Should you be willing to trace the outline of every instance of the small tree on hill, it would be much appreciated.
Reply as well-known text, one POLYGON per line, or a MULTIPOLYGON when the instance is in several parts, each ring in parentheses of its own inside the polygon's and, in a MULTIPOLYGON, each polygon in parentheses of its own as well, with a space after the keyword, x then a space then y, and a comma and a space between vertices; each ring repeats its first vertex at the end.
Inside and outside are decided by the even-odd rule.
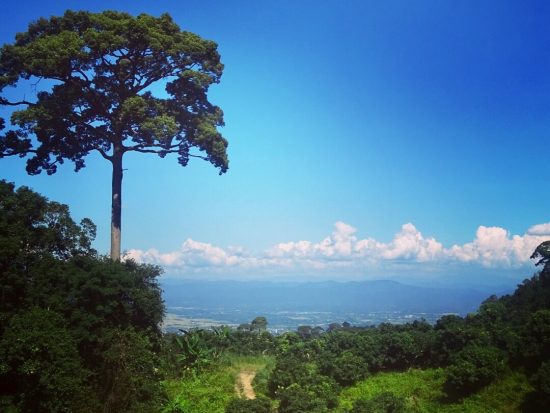
POLYGON ((503 370, 505 365, 504 358, 501 350, 489 346, 483 347, 475 345, 469 345, 455 355, 453 362, 446 370, 446 376, 445 387, 447 394, 453 398, 459 398, 475 392, 486 386, 496 379, 503 370))
MULTIPOLYGON (((215 43, 181 30, 167 13, 158 18, 144 14, 134 17, 125 13, 110 11, 96 13, 67 11, 63 16, 40 19, 29 25, 27 32, 19 33, 14 44, 4 45, 0 50, 0 105, 14 106, 17 110, 11 115, 11 125, 0 139, 0 156, 29 156, 26 169, 29 174, 37 174, 44 170, 49 174, 55 173, 58 165, 67 160, 74 162, 76 172, 85 166, 85 157, 94 150, 112 164, 111 259, 120 260, 123 157, 128 152, 153 153, 162 158, 169 154, 177 154, 179 165, 186 166, 191 156, 211 162, 222 174, 228 169, 227 142, 216 128, 223 125, 223 112, 207 100, 207 92, 210 85, 219 81, 223 68, 215 43), (21 80, 33 82, 36 96, 10 100, 3 92, 6 86, 17 86, 21 80), (36 91, 39 80, 48 87, 43 91, 36 91), (153 94, 163 86, 165 92, 160 96, 153 94)), ((0 118, 0 130, 6 129, 5 120, 0 118)))
POLYGON ((254 331, 265 331, 268 323, 266 318, 261 316, 254 318, 251 323, 251 329, 254 331))

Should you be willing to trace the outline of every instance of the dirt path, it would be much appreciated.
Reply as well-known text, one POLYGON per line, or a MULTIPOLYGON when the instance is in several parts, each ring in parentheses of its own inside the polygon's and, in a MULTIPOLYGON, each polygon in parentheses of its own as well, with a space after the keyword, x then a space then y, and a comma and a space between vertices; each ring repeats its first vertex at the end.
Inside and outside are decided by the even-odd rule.
POLYGON ((244 370, 244 369, 239 372, 235 385, 235 390, 238 395, 247 399, 255 399, 256 395, 252 386, 252 382, 256 374, 256 371, 250 370, 244 370))

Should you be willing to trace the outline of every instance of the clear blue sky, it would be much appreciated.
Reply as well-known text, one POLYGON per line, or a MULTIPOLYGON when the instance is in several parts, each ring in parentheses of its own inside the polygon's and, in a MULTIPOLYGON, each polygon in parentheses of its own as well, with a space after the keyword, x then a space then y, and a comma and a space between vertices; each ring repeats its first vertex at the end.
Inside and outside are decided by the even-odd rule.
MULTIPOLYGON (((550 27, 550 2, 485 1, 455 2, 421 1, 303 0, 261 1, 32 1, 4 3, 0 21, 0 42, 8 43, 34 18, 62 14, 66 8, 99 11, 111 8, 136 14, 169 12, 182 28, 216 41, 226 68, 220 84, 211 89, 210 100, 224 109, 226 125, 221 131, 229 142, 230 170, 221 177, 212 166, 199 160, 182 169, 175 160, 139 155, 126 158, 123 201, 123 249, 134 250, 140 259, 169 264, 166 271, 183 276, 192 274, 271 277, 281 273, 312 276, 317 268, 329 278, 404 274, 412 268, 418 274, 441 273, 450 262, 459 266, 455 273, 474 275, 504 272, 520 280, 526 275, 525 252, 540 238, 550 234, 550 215, 550 27), (432 238, 443 247, 432 249, 426 240, 432 238), (323 249, 323 238, 337 251, 323 249), (505 230, 504 241, 495 227, 505 230), (305 244, 276 244, 309 241, 305 244)), ((76 218, 91 217, 98 226, 97 249, 108 251, 110 207, 110 164, 92 156, 87 168, 76 174, 68 163, 55 176, 26 176, 23 159, 0 159, 0 177, 27 185, 53 199, 69 204, 76 218)))

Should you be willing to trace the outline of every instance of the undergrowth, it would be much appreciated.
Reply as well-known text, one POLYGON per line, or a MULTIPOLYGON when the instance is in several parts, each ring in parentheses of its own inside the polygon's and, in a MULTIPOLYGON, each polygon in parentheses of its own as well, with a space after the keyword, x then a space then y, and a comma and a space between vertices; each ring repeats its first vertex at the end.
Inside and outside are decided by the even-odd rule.
POLYGON ((407 407, 415 413, 519 413, 519 406, 523 398, 532 388, 523 374, 515 372, 506 375, 478 393, 458 401, 448 401, 442 388, 445 380, 443 369, 436 369, 420 370, 412 369, 406 372, 379 373, 349 388, 342 391, 339 397, 339 406, 337 410, 340 413, 348 412, 356 400, 363 399, 369 399, 382 393, 389 392, 406 400, 407 407))
POLYGON ((258 372, 258 377, 254 381, 254 388, 259 393, 264 393, 268 374, 266 367, 274 364, 273 358, 266 356, 246 356, 226 355, 224 359, 204 371, 198 373, 190 372, 186 373, 183 378, 165 381, 164 385, 169 398, 163 413, 223 413, 230 400, 235 397, 235 383, 236 377, 241 370, 252 370, 258 372))

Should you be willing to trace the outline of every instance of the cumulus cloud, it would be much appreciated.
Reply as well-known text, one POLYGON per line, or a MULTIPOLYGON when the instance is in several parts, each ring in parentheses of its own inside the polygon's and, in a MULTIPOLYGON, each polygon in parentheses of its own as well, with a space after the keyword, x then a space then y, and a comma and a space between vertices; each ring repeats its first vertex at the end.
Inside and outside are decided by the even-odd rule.
POLYGON ((511 236, 505 229, 498 227, 490 227, 480 226, 476 233, 476 237, 473 242, 459 246, 455 245, 448 251, 451 257, 461 261, 478 263, 486 267, 502 267, 520 266, 527 263, 531 254, 540 243, 550 238, 549 236, 539 235, 533 235, 529 233, 522 236, 517 235, 511 236))
POLYGON ((358 239, 356 228, 346 223, 337 221, 331 234, 318 242, 304 240, 279 243, 260 253, 252 253, 241 247, 220 248, 211 244, 188 239, 175 251, 163 253, 153 248, 145 251, 136 249, 130 250, 126 256, 140 262, 146 262, 167 266, 169 270, 184 273, 215 273, 234 274, 271 272, 276 273, 300 273, 306 271, 336 271, 347 270, 359 273, 367 268, 375 268, 385 265, 422 264, 445 265, 452 263, 466 263, 488 268, 513 268, 525 266, 530 262, 529 257, 538 244, 550 238, 550 223, 534 225, 523 235, 512 235, 503 228, 480 226, 477 230, 473 241, 447 248, 432 237, 426 237, 411 223, 405 223, 389 242, 382 242, 372 238, 358 239))
POLYGON ((527 234, 531 235, 550 236, 550 222, 546 223, 535 225, 529 228, 527 232, 527 234))
POLYGON ((129 250, 124 257, 133 259, 139 262, 145 262, 173 267, 189 267, 193 268, 202 267, 229 267, 238 265, 243 261, 242 250, 238 249, 230 252, 210 244, 187 239, 177 251, 166 253, 161 253, 156 249, 153 248, 145 251, 135 249, 129 250))

